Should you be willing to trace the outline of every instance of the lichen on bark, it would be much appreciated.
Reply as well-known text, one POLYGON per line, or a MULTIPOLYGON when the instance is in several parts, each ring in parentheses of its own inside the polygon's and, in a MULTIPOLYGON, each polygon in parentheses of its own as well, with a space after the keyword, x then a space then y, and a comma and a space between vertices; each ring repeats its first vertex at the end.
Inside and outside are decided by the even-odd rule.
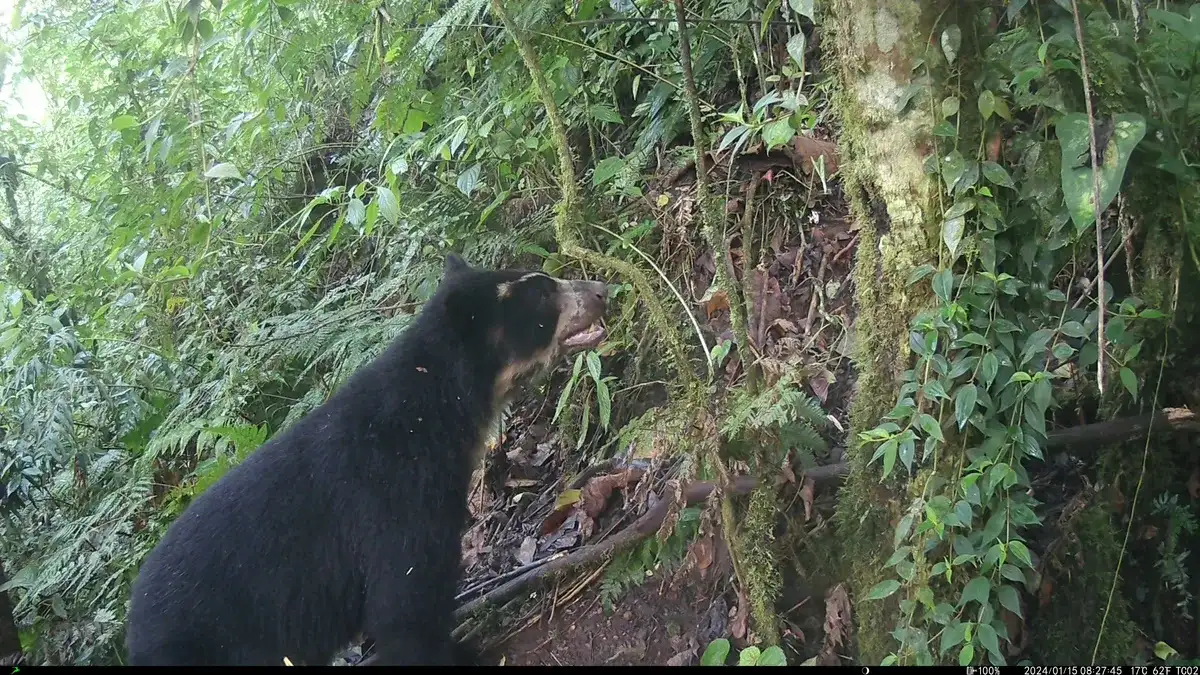
MULTIPOLYGON (((929 140, 933 117, 928 113, 932 86, 915 80, 913 63, 926 55, 931 26, 950 3, 876 0, 838 0, 830 4, 826 25, 832 26, 839 84, 834 103, 842 122, 843 180, 860 236, 854 274, 858 308, 856 358, 859 376, 851 417, 850 437, 875 426, 895 402, 900 374, 910 360, 906 337, 909 320, 921 309, 930 305, 932 294, 920 287, 907 287, 906 280, 914 267, 937 256, 938 183, 924 171, 924 160, 933 147, 929 140)), ((838 522, 852 594, 860 599, 880 580, 890 549, 890 523, 897 519, 906 497, 880 486, 878 469, 869 466, 870 451, 854 441, 848 453, 849 473, 839 497, 838 522)), ((864 663, 878 663, 891 651, 893 620, 897 612, 895 598, 890 602, 855 602, 859 660, 864 663)))

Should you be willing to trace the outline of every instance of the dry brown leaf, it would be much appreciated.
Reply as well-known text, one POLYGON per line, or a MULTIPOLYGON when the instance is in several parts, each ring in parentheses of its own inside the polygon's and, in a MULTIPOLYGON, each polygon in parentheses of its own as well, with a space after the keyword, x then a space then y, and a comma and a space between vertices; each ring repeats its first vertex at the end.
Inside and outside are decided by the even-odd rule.
POLYGON ((815 395, 823 405, 827 402, 828 392, 831 378, 826 378, 826 371, 821 372, 808 379, 810 387, 815 395))
POLYGON ((802 488, 800 492, 800 497, 804 507, 806 524, 811 518, 814 498, 815 482, 812 478, 806 477, 802 488))
POLYGON ((729 309, 729 302, 727 293, 723 290, 715 290, 707 299, 702 302, 707 318, 711 319, 713 315, 720 311, 729 309))
POLYGON ((636 478, 629 469, 615 473, 595 477, 589 480, 587 484, 581 491, 579 499, 579 506, 587 515, 593 519, 597 518, 602 514, 613 491, 627 486, 636 478))
POLYGON ((704 578, 713 562, 714 556, 714 548, 713 537, 709 535, 696 540, 692 546, 690 552, 696 568, 700 570, 701 578, 704 578))
POLYGON ((814 170, 814 165, 819 164, 823 158, 825 176, 832 176, 838 170, 838 151, 835 143, 801 135, 793 136, 790 156, 794 165, 806 175, 811 175, 814 170))
POLYGON ((1200 467, 1194 468, 1187 485, 1189 493, 1193 499, 1200 499, 1200 467))
POLYGON ((1141 533, 1141 539, 1146 540, 1155 538, 1158 534, 1158 528, 1152 525, 1145 525, 1141 533))
POLYGON ((739 588, 737 592, 737 606, 732 618, 730 626, 730 633, 733 638, 737 639, 741 639, 745 637, 747 632, 749 611, 749 602, 743 589, 739 588))
POLYGON ((826 598, 826 613, 824 625, 825 636, 819 656, 819 662, 824 665, 840 665, 840 659, 837 653, 838 649, 847 643, 851 625, 851 609, 849 597, 843 585, 839 584, 830 590, 826 598))

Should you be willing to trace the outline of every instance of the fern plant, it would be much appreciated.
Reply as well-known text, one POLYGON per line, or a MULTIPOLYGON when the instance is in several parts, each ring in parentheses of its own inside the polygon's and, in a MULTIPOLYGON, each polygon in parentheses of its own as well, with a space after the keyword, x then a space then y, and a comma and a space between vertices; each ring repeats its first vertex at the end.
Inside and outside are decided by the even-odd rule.
POLYGON ((795 450, 803 465, 815 463, 815 454, 825 451, 827 444, 819 432, 826 424, 826 414, 817 401, 805 393, 790 375, 784 375, 775 384, 753 395, 741 389, 731 401, 720 431, 735 452, 739 449, 740 441, 752 434, 758 437, 767 433, 778 439, 781 451, 795 450))

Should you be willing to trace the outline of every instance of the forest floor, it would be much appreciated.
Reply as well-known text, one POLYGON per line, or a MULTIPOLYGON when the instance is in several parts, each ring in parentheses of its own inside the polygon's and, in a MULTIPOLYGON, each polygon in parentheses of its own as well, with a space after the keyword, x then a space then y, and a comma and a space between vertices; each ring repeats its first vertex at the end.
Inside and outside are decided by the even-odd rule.
MULTIPOLYGON (((853 382, 850 360, 855 315, 850 274, 857 242, 839 186, 797 169, 818 153, 836 165, 832 144, 804 137, 779 159, 762 157, 739 163, 732 190, 743 193, 731 201, 731 224, 750 200, 755 211, 751 232, 761 253, 750 286, 749 334, 764 370, 803 373, 808 391, 829 414, 829 456, 815 458, 820 465, 841 461, 853 382)), ((611 587, 610 555, 600 556, 547 584, 531 585, 500 624, 475 631, 491 662, 518 665, 695 665, 711 640, 728 636, 735 647, 752 645, 746 598, 739 597, 720 535, 696 538, 679 565, 649 569, 640 583, 611 587)), ((623 531, 664 494, 667 475, 656 474, 650 485, 629 478, 628 468, 648 465, 640 452, 584 474, 570 440, 562 440, 549 422, 564 378, 558 377, 545 397, 526 397, 514 409, 486 471, 479 473, 471 504, 473 522, 463 539, 466 574, 460 601, 469 601, 550 557, 594 546, 623 531), (570 486, 580 489, 575 501, 563 498, 570 486)), ((817 582, 789 568, 780 609, 789 664, 815 656, 826 645, 827 594, 838 580, 817 582)), ((810 530, 822 530, 832 516, 833 490, 816 491, 800 467, 784 488, 784 498, 810 530)), ((685 228, 694 169, 658 181, 659 195, 649 194, 649 202, 674 204, 674 212, 656 214, 668 232, 673 222, 685 228)), ((713 342, 731 339, 727 298, 705 297, 694 310, 713 342)), ((687 297, 703 298, 714 274, 711 251, 694 257, 687 297)), ((842 591, 832 601, 834 648, 846 635, 849 607, 842 591)), ((741 364, 731 358, 717 375, 729 384, 743 376, 741 364)), ((742 270, 742 238, 734 235, 731 247, 736 269, 742 270)))

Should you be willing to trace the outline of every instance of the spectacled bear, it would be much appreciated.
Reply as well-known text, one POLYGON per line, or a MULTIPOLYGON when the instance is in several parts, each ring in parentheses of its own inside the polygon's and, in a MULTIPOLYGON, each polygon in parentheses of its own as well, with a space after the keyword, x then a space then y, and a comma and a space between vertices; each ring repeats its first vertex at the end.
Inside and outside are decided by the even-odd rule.
POLYGON ((603 282, 559 280, 542 273, 474 268, 451 254, 438 289, 407 329, 374 361, 355 374, 325 403, 259 448, 209 488, 183 511, 145 560, 134 583, 127 622, 128 662, 134 665, 281 665, 285 656, 294 663, 325 665, 361 631, 375 638, 378 665, 452 665, 462 657, 452 638, 454 598, 461 573, 461 534, 467 522, 468 478, 484 442, 484 431, 518 378, 574 350, 593 347, 602 340, 607 288, 603 282))

